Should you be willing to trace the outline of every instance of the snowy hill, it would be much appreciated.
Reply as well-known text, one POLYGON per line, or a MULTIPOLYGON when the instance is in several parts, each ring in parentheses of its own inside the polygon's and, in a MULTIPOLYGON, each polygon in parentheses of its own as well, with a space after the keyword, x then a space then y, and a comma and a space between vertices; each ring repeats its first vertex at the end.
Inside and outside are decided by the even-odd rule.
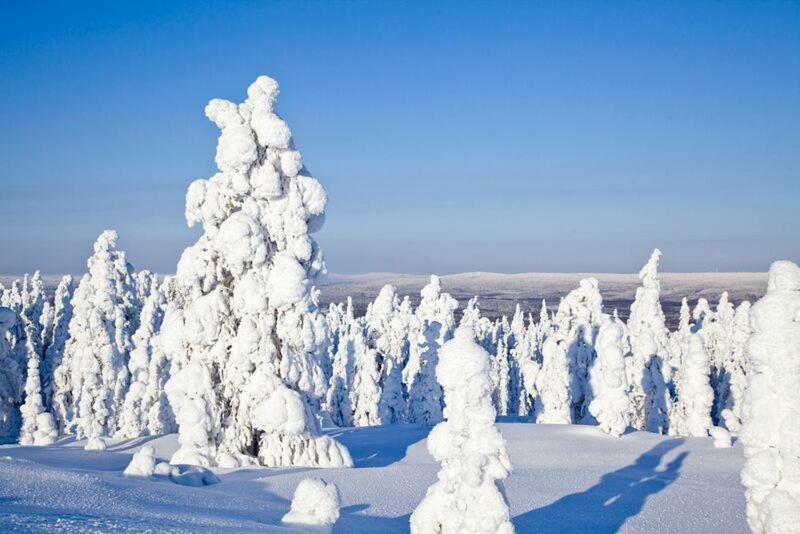
MULTIPOLYGON (((71 436, 50 447, 1 446, 0 454, 0 520, 6 532, 59 529, 65 531, 157 531, 184 532, 225 528, 237 531, 293 531, 280 525, 280 518, 287 512, 293 491, 301 480, 313 476, 337 483, 342 497, 342 515, 334 532, 408 532, 408 517, 435 479, 439 467, 426 451, 427 428, 409 425, 329 430, 350 449, 355 461, 354 469, 263 468, 215 469, 222 482, 197 489, 162 481, 125 478, 122 473, 134 453, 146 443, 154 447, 157 458, 168 459, 176 448, 176 435, 130 440, 110 440, 107 452, 87 452, 71 436)), ((605 435, 596 427, 507 423, 498 425, 507 442, 514 469, 504 486, 517 532, 746 532, 743 491, 738 480, 743 460, 741 448, 714 449, 710 438, 671 438, 635 431, 617 439, 605 435)))

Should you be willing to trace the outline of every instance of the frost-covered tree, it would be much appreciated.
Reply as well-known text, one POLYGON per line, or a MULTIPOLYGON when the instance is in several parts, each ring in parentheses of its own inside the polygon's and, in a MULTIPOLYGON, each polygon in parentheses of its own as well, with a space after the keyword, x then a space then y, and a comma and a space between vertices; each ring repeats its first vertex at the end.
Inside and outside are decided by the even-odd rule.
POLYGON ((410 392, 414 380, 419 374, 421 362, 421 354, 425 347, 423 342, 425 325, 436 322, 441 326, 436 342, 439 347, 451 337, 456 324, 454 312, 458 307, 458 302, 447 293, 442 292, 440 277, 431 274, 430 282, 421 291, 421 299, 415 313, 416 318, 409 332, 410 346, 410 353, 408 361, 403 370, 403 381, 410 392))
MULTIPOLYGON (((57 287, 54 298, 54 310, 51 342, 45 351, 45 357, 42 363, 43 395, 46 406, 53 407, 53 397, 55 386, 55 373, 62 360, 67 339, 69 335, 69 324, 72 317, 73 310, 71 301, 74 289, 72 276, 67 275, 62 278, 57 287)), ((59 419, 59 415, 54 408, 54 416, 58 426, 62 426, 64 421, 59 419)))
POLYGON ((770 267, 767 294, 752 306, 750 314, 753 333, 747 345, 749 359, 748 388, 745 395, 741 436, 746 462, 742 472, 742 481, 746 491, 747 519, 753 533, 785 533, 797 531, 800 514, 800 412, 797 401, 797 393, 800 389, 800 268, 790 261, 777 261, 770 267))
POLYGON ((633 407, 632 427, 658 433, 667 433, 671 402, 665 381, 662 366, 667 354, 668 332, 660 302, 660 282, 658 276, 658 267, 662 251, 655 249, 646 265, 642 269, 639 274, 642 285, 637 288, 628 323, 631 344, 632 356, 626 360, 633 407))
POLYGON ((419 360, 420 358, 419 368, 409 391, 408 421, 413 423, 430 426, 438 424, 442 419, 442 387, 437 380, 436 373, 440 348, 439 343, 441 326, 436 320, 430 323, 426 321, 423 327, 423 333, 420 341, 419 360))
POLYGON ((279 84, 263 75, 248 88, 248 98, 240 105, 216 98, 206 106, 206 115, 221 129, 215 160, 220 171, 211 178, 192 182, 187 194, 186 217, 190 227, 200 222, 204 232, 195 245, 186 248, 177 266, 177 280, 186 290, 185 305, 165 317, 161 343, 171 360, 172 369, 166 390, 179 426, 179 448, 171 460, 176 463, 234 466, 257 461, 266 466, 347 466, 353 463, 345 447, 321 433, 315 412, 326 393, 323 359, 327 357, 328 325, 318 309, 318 295, 312 284, 325 269, 320 248, 310 235, 323 225, 327 194, 303 165, 287 125, 275 112, 279 84))
POLYGON ((444 391, 445 404, 444 415, 446 420, 435 427, 428 437, 428 451, 442 466, 437 479, 410 517, 411 533, 431 533, 454 534, 464 532, 494 534, 509 534, 513 532, 507 504, 495 482, 506 478, 511 468, 504 441, 494 424, 495 414, 491 398, 493 385, 490 376, 489 355, 474 340, 474 331, 467 326, 458 328, 454 337, 441 348, 436 373, 444 391))
POLYGON ((751 306, 748 301, 744 301, 737 307, 735 312, 731 352, 724 366, 729 386, 726 395, 721 402, 720 416, 726 429, 734 433, 738 433, 741 427, 742 407, 747 386, 747 369, 746 346, 751 334, 750 321, 750 310, 751 306))
POLYGON ((511 365, 508 352, 507 343, 507 338, 503 333, 503 329, 498 337, 495 352, 492 362, 492 378, 494 386, 493 397, 494 406, 499 416, 505 416, 509 414, 510 400, 510 369, 511 365))
POLYGON ((88 261, 88 272, 82 279, 73 301, 73 316, 69 326, 69 336, 62 359, 56 372, 54 404, 59 420, 66 421, 64 430, 70 431, 74 428, 80 438, 87 437, 86 448, 92 450, 104 449, 103 437, 113 435, 117 428, 117 422, 129 381, 128 360, 131 347, 131 326, 138 322, 136 300, 132 276, 133 268, 127 261, 125 253, 116 249, 117 234, 113 231, 104 231, 94 244, 94 252, 88 261))
POLYGON ((118 437, 131 438, 149 434, 149 412, 152 405, 160 396, 157 392, 155 397, 148 395, 148 385, 153 384, 163 384, 162 376, 150 374, 153 371, 157 372, 164 367, 152 366, 155 355, 153 340, 160 329, 163 318, 165 298, 158 287, 158 281, 153 277, 148 280, 153 286, 148 292, 142 292, 145 296, 139 321, 139 327, 132 337, 132 348, 127 367, 130 374, 130 383, 125 396, 116 434, 118 437))
POLYGON ((615 317, 610 317, 605 319, 598 333, 596 344, 596 358, 590 370, 589 382, 594 395, 587 409, 598 423, 601 431, 614 436, 621 436, 630 424, 631 408, 628 389, 625 360, 627 352, 627 339, 624 324, 615 317))
POLYGON ((670 419, 670 434, 694 437, 703 437, 708 435, 709 429, 713 426, 711 415, 714 397, 710 381, 711 369, 709 355, 699 334, 691 334, 689 341, 688 350, 683 359, 683 364, 680 379, 677 385, 677 402, 672 407, 672 413, 670 419))
POLYGON ((379 368, 377 351, 367 345, 363 330, 359 328, 351 332, 354 351, 354 366, 352 387, 350 391, 350 405, 352 409, 352 419, 354 426, 360 427, 378 425, 382 423, 380 416, 381 386, 381 373, 379 368))
POLYGON ((543 341, 542 354, 543 362, 540 370, 537 375, 535 384, 538 394, 534 403, 534 413, 536 422, 548 424, 572 424, 572 414, 570 398, 570 385, 569 362, 566 351, 566 347, 550 335, 543 341))
POLYGON ((384 425, 405 421, 407 394, 402 378, 402 370, 408 360, 410 352, 409 332, 414 328, 415 321, 410 302, 407 298, 401 302, 393 286, 387 284, 381 290, 375 301, 369 305, 365 318, 367 329, 367 343, 378 351, 381 368, 381 385, 380 418, 384 425))
MULTIPOLYGON (((17 314, 9 307, 0 307, 0 437, 16 436, 19 430, 20 419, 19 414, 19 405, 21 400, 23 385, 23 376, 6 335, 9 330, 14 327, 18 320, 17 314)), ((5 303, 9 303, 9 299, 4 299, 5 303)))
POLYGON ((52 414, 45 410, 43 403, 39 370, 40 357, 36 350, 34 341, 35 337, 33 325, 27 325, 26 344, 28 356, 27 376, 25 386, 25 401, 20 409, 22 418, 22 422, 19 439, 20 445, 49 445, 54 442, 58 434, 52 414))
POLYGON ((354 319, 350 315, 349 328, 339 330, 337 348, 333 361, 333 366, 328 389, 326 395, 325 408, 334 424, 341 427, 353 426, 353 410, 350 402, 352 386, 354 378, 354 371, 356 347, 355 334, 350 334, 353 329, 358 328, 354 319))
POLYGON ((571 292, 561 300, 554 321, 556 325, 555 337, 566 353, 569 362, 571 419, 576 422, 592 421, 588 410, 588 406, 592 399, 592 391, 589 385, 588 373, 595 357, 595 339, 602 320, 602 299, 598 287, 598 281, 592 277, 580 281, 579 287, 571 292))

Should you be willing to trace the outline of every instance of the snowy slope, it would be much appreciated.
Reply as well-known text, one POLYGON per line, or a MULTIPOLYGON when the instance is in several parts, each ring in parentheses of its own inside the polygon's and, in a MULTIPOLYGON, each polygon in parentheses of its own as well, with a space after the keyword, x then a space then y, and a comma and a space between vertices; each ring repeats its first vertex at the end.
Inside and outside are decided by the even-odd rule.
MULTIPOLYGON (((356 469, 215 469, 222 483, 196 489, 167 482, 123 478, 122 473, 133 453, 146 443, 154 446, 157 457, 167 460, 176 447, 176 435, 114 442, 102 454, 83 451, 79 443, 68 437, 53 447, 39 448, 8 445, 0 447, 0 522, 4 531, 61 530, 70 531, 204 531, 224 528, 239 531, 292 531, 279 525, 280 517, 287 512, 294 489, 301 480, 314 475, 336 483, 342 496, 342 515, 334 532, 408 532, 408 517, 436 477, 438 466, 427 453, 425 439, 428 429, 410 425, 331 430, 350 450, 356 462, 356 469)), ((674 439, 637 431, 616 439, 604 435, 596 427, 535 425, 523 423, 500 424, 515 470, 504 484, 517 532, 727 532, 746 532, 743 491, 738 481, 743 458, 740 448, 714 449, 710 438, 674 439)))

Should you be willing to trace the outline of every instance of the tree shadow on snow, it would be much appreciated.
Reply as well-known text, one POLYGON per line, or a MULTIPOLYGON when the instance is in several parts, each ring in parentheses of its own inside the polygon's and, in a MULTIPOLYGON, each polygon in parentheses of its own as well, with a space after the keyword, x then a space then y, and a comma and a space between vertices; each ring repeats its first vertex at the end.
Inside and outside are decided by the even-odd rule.
POLYGON ((663 490, 679 477, 681 467, 688 453, 684 451, 662 469, 658 468, 665 455, 684 441, 679 438, 663 442, 640 456, 633 464, 604 475, 598 483, 585 491, 568 495, 546 506, 515 517, 513 521, 518 532, 534 531, 539 532, 582 532, 605 533, 617 532, 628 519, 640 513, 649 497, 663 490))
POLYGON ((405 458, 409 447, 425 439, 431 431, 431 427, 408 424, 353 428, 345 428, 333 430, 326 432, 347 447, 353 459, 356 468, 381 467, 386 467, 400 461, 405 458))

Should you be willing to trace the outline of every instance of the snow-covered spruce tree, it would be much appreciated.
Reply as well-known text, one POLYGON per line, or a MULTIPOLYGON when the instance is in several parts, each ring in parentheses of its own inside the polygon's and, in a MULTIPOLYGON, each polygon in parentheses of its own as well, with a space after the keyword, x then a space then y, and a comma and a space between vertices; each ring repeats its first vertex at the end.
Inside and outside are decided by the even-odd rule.
POLYGON ((698 334, 692 334, 689 340, 688 350, 683 359, 683 365, 680 379, 677 385, 677 403, 672 406, 672 413, 670 419, 670 434, 693 437, 703 437, 708 435, 709 429, 713 426, 711 415, 714 397, 712 388, 710 384, 710 374, 711 370, 709 356, 702 339, 698 334))
POLYGON ((220 171, 209 179, 192 182, 187 194, 186 217, 189 225, 202 224, 204 232, 196 244, 184 250, 175 276, 187 291, 185 306, 164 319, 162 344, 173 364, 166 390, 179 426, 179 449, 172 458, 173 463, 234 466, 257 460, 265 466, 349 466, 353 463, 345 447, 321 433, 314 411, 325 393, 325 379, 320 361, 327 350, 328 336, 325 319, 318 311, 317 293, 311 285, 325 269, 320 248, 309 235, 322 227, 327 197, 323 186, 304 169, 299 151, 294 150, 290 129, 274 111, 279 84, 263 75, 248 88, 248 98, 240 105, 221 99, 211 100, 205 113, 221 130, 215 159, 220 171))
POLYGON ((589 385, 588 373, 595 357, 595 339, 602 320, 602 299, 598 287, 598 281, 592 277, 580 281, 579 286, 562 299, 554 319, 557 328, 555 337, 565 350, 569 361, 571 418, 575 422, 593 422, 588 407, 592 397, 592 391, 589 385))
POLYGON ((707 299, 700 297, 692 312, 692 318, 694 321, 693 332, 700 332, 706 324, 713 320, 713 313, 707 299))
POLYGON ((741 427, 742 407, 747 385, 747 371, 746 346, 751 334, 750 321, 750 310, 751 306, 748 301, 743 301, 736 309, 735 313, 731 352, 729 358, 724 364, 727 376, 729 387, 720 412, 720 416, 724 425, 730 432, 738 433, 741 427))
POLYGON ((596 343, 596 358, 590 370, 589 380, 593 395, 588 410, 598 423, 601 431, 614 436, 621 436, 630 424, 631 408, 628 389, 625 360, 627 352, 627 337, 623 323, 614 317, 607 317, 599 330, 596 343))
POLYGON ((35 337, 33 326, 29 324, 26 329, 26 345, 28 353, 28 358, 27 376, 25 386, 25 400, 20 409, 22 418, 22 422, 19 439, 20 445, 49 445, 54 442, 58 434, 52 414, 45 410, 43 403, 39 370, 40 357, 36 350, 34 341, 35 337))
POLYGON ((339 339, 333 361, 333 366, 324 406, 334 424, 341 427, 353 426, 352 407, 350 402, 352 386, 354 378, 355 352, 355 335, 350 333, 359 326, 355 324, 355 320, 350 315, 349 328, 341 328, 338 335, 339 339))
MULTIPOLYGON (((9 437, 18 435, 20 421, 19 406, 21 401, 23 382, 23 376, 15 357, 10 343, 6 337, 7 332, 18 322, 18 315, 9 307, 0 307, 0 437, 9 437)), ((4 301, 9 304, 9 299, 4 301)))
POLYGON ((409 422, 422 425, 433 426, 442 421, 442 387, 436 379, 436 367, 438 363, 439 343, 441 326, 436 320, 430 323, 426 321, 423 326, 423 331, 419 353, 420 360, 419 369, 408 393, 408 418, 409 422))
POLYGON ((554 424, 572 424, 572 414, 570 398, 570 387, 569 362, 565 346, 557 341, 552 334, 545 338, 542 349, 542 366, 536 376, 535 384, 538 395, 534 402, 534 415, 537 423, 554 424))
POLYGON ((409 332, 410 348, 409 358, 403 370, 403 381, 410 392, 414 380, 418 375, 420 368, 420 359, 421 353, 424 348, 424 330, 426 322, 430 324, 437 321, 441 327, 437 341, 439 346, 451 338, 455 324, 454 312, 458 307, 458 302, 447 293, 442 293, 440 277, 431 274, 430 282, 421 291, 421 299, 415 313, 415 320, 409 332))
POLYGON ((73 301, 73 315, 69 328, 69 337, 62 360, 56 372, 55 410, 66 420, 65 431, 75 430, 80 438, 87 437, 86 450, 101 450, 105 448, 102 438, 113 435, 117 429, 118 419, 129 383, 128 360, 131 347, 131 327, 138 323, 137 308, 132 266, 128 263, 124 252, 116 249, 117 233, 108 229, 100 235, 94 245, 94 252, 88 261, 88 272, 82 279, 73 301), (60 377, 66 377, 65 384, 60 377), (59 391, 62 386, 66 391, 59 391))
POLYGON ((149 418, 149 411, 152 405, 157 399, 147 395, 148 385, 161 383, 161 376, 151 375, 151 371, 158 370, 158 366, 150 367, 154 357, 153 337, 159 332, 163 318, 165 299, 158 287, 158 280, 154 278, 147 279, 153 287, 147 291, 140 291, 141 295, 146 295, 141 310, 138 328, 132 337, 133 348, 130 353, 127 367, 130 374, 130 383, 125 396, 116 434, 117 437, 132 438, 148 434, 149 418))
POLYGON ((637 288, 628 323, 632 354, 626 361, 633 406, 632 427, 658 433, 666 433, 668 429, 668 419, 671 407, 671 400, 668 393, 662 369, 663 362, 667 358, 668 332, 660 302, 660 282, 658 276, 658 267, 662 251, 655 249, 646 265, 642 269, 639 274, 642 285, 637 288))
POLYGON ((507 345, 507 337, 501 332, 498 336, 495 353, 492 359, 491 374, 494 387, 492 398, 497 414, 501 416, 505 416, 509 414, 510 400, 510 369, 511 365, 507 345))
POLYGON ((401 302, 393 285, 384 285, 374 302, 369 305, 365 318, 367 329, 367 343, 377 350, 381 366, 381 386, 380 417, 383 424, 402 423, 405 419, 407 395, 402 379, 402 370, 409 357, 410 352, 409 333, 414 323, 414 318, 409 300, 405 299, 401 302))
POLYGON ((725 409, 725 402, 730 393, 730 375, 727 366, 733 350, 733 340, 735 324, 735 307, 729 302, 728 292, 724 291, 721 296, 714 313, 713 344, 708 348, 711 367, 711 382, 714 393, 714 406, 712 410, 712 419, 715 424, 723 424, 721 412, 725 409))
POLYGON ((436 533, 451 534, 464 532, 494 534, 508 534, 513 532, 507 504, 495 482, 506 478, 511 468, 504 441, 494 424, 495 414, 491 399, 492 383, 489 374, 489 356, 474 340, 474 333, 468 326, 458 328, 454 337, 441 348, 437 376, 444 390, 445 405, 444 416, 446 420, 435 427, 428 437, 428 448, 433 457, 442 465, 437 482, 430 487, 424 499, 412 514, 410 520, 411 532, 418 534, 436 533))
POLYGON ((352 417, 353 425, 359 427, 378 425, 382 423, 380 416, 381 389, 380 385, 381 375, 378 363, 378 355, 375 349, 369 347, 366 342, 366 338, 362 328, 358 328, 351 331, 353 347, 354 365, 352 386, 350 390, 350 405, 352 409, 352 417))
POLYGON ((745 395, 741 436, 746 462, 742 474, 742 481, 746 491, 748 525, 754 533, 779 533, 797 532, 800 515, 800 413, 797 402, 797 393, 800 389, 800 268, 790 261, 777 261, 770 267, 767 294, 752 306, 750 313, 753 332, 746 348, 749 359, 748 388, 745 395))

